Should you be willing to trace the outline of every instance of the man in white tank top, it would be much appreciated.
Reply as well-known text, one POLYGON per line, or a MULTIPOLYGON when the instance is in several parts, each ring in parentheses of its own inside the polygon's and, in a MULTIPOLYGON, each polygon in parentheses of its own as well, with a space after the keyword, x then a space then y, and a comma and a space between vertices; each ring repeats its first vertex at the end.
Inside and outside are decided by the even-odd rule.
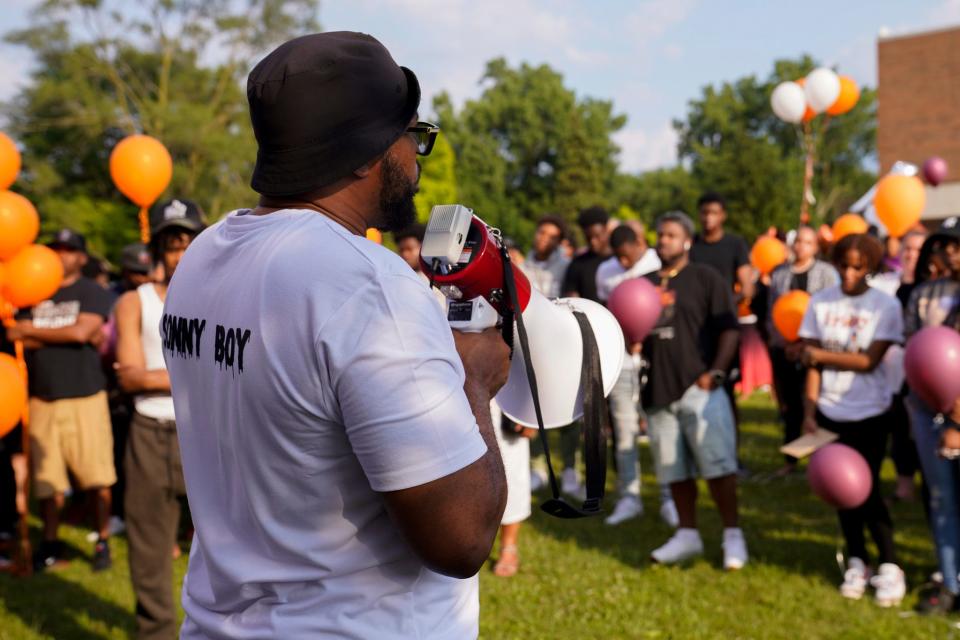
POLYGON ((127 481, 124 505, 128 538, 130 571, 137 602, 138 639, 167 639, 177 636, 176 615, 172 595, 172 565, 180 512, 179 498, 186 496, 169 379, 162 352, 160 326, 167 287, 185 250, 197 233, 204 228, 202 213, 195 203, 184 200, 174 200, 156 207, 151 213, 152 238, 150 246, 154 262, 163 268, 164 278, 159 282, 149 282, 123 295, 116 305, 117 335, 117 376, 121 389, 134 396, 134 411, 124 463, 127 481))

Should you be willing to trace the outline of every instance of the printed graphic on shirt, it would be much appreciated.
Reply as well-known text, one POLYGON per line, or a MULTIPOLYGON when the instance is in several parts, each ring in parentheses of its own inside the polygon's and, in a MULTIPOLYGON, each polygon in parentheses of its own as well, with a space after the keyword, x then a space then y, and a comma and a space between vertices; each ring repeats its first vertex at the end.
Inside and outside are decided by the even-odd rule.
POLYGON ((217 324, 215 329, 212 348, 202 346, 207 320, 200 318, 186 318, 170 314, 164 314, 161 321, 161 332, 163 348, 171 354, 181 358, 194 358, 211 357, 221 370, 226 368, 234 372, 244 372, 244 352, 252 334, 251 330, 238 327, 227 327, 217 324))
POLYGON ((74 300, 56 303, 48 300, 37 305, 32 312, 32 321, 35 328, 56 329, 75 325, 79 316, 81 305, 80 300, 74 300))

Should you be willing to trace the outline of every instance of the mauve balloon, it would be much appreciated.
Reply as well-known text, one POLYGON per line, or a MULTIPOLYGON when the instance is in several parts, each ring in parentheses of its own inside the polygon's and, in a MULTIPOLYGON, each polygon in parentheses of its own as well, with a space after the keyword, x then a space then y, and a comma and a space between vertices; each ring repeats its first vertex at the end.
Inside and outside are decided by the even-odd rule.
POLYGON ((831 443, 816 451, 812 456, 807 468, 807 478, 812 491, 827 503, 840 509, 853 509, 863 504, 871 492, 872 486, 872 476, 868 465, 863 456, 851 447, 838 443, 831 443))
POLYGON ((637 342, 642 342, 657 323, 661 311, 660 290, 645 278, 635 278, 624 281, 614 289, 609 298, 607 306, 619 322, 628 341, 632 343, 637 342))
POLYGON ((933 186, 937 186, 946 179, 948 172, 948 166, 946 161, 942 158, 938 156, 932 156, 925 161, 922 168, 923 175, 928 184, 933 186))
POLYGON ((907 343, 904 359, 904 366, 908 385, 929 408, 937 412, 946 412, 951 410, 960 394, 960 333, 948 327, 938 326, 925 328, 915 334, 907 343))

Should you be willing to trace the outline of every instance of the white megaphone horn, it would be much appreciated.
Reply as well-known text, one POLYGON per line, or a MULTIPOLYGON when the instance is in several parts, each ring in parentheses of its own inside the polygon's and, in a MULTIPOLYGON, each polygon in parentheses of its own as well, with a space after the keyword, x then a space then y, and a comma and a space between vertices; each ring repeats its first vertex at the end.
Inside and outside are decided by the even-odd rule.
MULTIPOLYGON (((622 369, 625 350, 622 331, 615 317, 602 305, 583 298, 568 298, 551 301, 531 287, 526 277, 517 269, 512 269, 517 298, 528 338, 529 356, 536 376, 544 428, 563 427, 583 415, 581 376, 584 361, 583 338, 574 311, 583 312, 593 332, 599 353, 603 395, 609 395, 622 369)), ((504 289, 504 268, 499 231, 489 227, 469 209, 461 205, 438 205, 432 209, 421 250, 422 270, 448 298, 448 320, 453 328, 461 330, 480 330, 496 325, 499 315, 504 315, 513 308, 504 289)), ((520 344, 515 335, 514 346, 515 356, 512 360, 508 380, 495 399, 505 415, 519 424, 536 427, 537 419, 520 344)))

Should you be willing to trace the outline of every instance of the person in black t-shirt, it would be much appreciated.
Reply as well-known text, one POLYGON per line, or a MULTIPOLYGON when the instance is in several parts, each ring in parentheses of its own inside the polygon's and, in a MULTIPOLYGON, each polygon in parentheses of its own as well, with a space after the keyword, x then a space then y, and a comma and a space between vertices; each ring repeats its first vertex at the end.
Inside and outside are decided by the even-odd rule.
POLYGON ((669 484, 679 515, 679 528, 668 542, 650 554, 653 561, 666 564, 675 563, 703 553, 703 544, 696 526, 697 473, 706 480, 724 526, 724 567, 729 570, 740 569, 747 561, 746 544, 738 523, 736 437, 729 399, 721 388, 738 343, 736 312, 730 291, 715 269, 688 261, 694 223, 680 211, 662 215, 657 222, 657 252, 663 265, 660 270, 645 277, 661 288, 662 311, 656 326, 643 344, 643 352, 649 364, 648 383, 643 391, 643 403, 648 412, 649 435, 659 483, 669 484))
POLYGON ((33 465, 35 494, 39 501, 44 526, 43 541, 35 556, 35 568, 42 569, 56 564, 62 555, 62 545, 58 539, 59 516, 64 500, 64 493, 70 486, 67 470, 71 472, 80 488, 91 493, 95 506, 99 538, 94 547, 93 570, 104 570, 112 565, 108 543, 111 488, 116 480, 110 419, 103 373, 96 345, 102 338, 101 329, 110 312, 112 299, 109 293, 92 281, 80 275, 87 258, 83 236, 64 228, 49 245, 60 255, 64 269, 62 285, 52 298, 21 314, 16 326, 8 330, 9 339, 22 339, 26 348, 29 377, 31 428, 31 460, 33 465))
POLYGON ((752 299, 754 292, 753 275, 749 257, 749 247, 742 237, 724 232, 724 226, 727 216, 724 199, 716 193, 709 192, 702 195, 698 201, 699 214, 701 225, 701 233, 696 235, 689 256, 691 262, 710 265, 717 270, 731 289, 739 284, 739 290, 734 297, 737 304, 743 299, 752 299))
POLYGON ((574 257, 567 269, 561 289, 561 297, 583 297, 598 303, 596 277, 597 269, 602 262, 613 254, 609 244, 609 232, 608 228, 609 216, 605 209, 598 207, 592 207, 582 211, 577 219, 588 245, 588 250, 579 256, 574 257))

